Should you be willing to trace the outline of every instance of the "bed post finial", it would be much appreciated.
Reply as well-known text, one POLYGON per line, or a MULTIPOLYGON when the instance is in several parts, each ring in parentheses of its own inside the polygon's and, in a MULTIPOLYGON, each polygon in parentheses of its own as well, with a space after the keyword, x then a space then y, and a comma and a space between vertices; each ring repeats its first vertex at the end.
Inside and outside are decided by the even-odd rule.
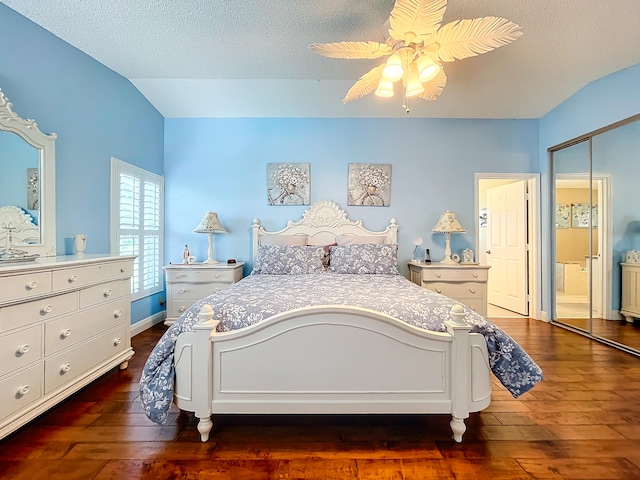
POLYGON ((464 318, 465 316, 465 311, 463 306, 459 304, 455 304, 451 309, 450 314, 450 318, 452 323, 456 325, 464 326, 468 325, 464 318))

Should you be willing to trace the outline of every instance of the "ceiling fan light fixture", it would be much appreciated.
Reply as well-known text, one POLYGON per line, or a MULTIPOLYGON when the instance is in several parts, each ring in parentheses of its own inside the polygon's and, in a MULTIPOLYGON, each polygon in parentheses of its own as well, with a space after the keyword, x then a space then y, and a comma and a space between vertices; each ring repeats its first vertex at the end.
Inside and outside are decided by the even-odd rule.
POLYGON ((383 77, 393 82, 399 80, 403 75, 403 71, 401 58, 399 54, 393 53, 388 59, 382 73, 383 77))
POLYGON ((393 82, 383 77, 380 81, 378 86, 375 92, 376 96, 388 98, 394 96, 394 86, 393 82))
POLYGON ((405 87, 406 87, 405 93, 406 97, 410 97, 418 95, 424 92, 424 87, 420 81, 415 64, 412 64, 407 76, 406 83, 405 87))
POLYGON ((438 73, 441 67, 436 63, 427 55, 421 55, 416 61, 419 74, 419 80, 424 83, 434 78, 438 73))

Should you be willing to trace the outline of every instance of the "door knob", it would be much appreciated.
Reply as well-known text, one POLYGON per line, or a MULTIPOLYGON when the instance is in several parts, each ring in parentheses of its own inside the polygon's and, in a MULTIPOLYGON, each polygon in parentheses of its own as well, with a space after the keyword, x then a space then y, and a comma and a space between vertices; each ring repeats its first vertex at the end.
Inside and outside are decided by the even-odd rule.
POLYGON ((486 250, 486 253, 489 254, 492 252, 490 250, 486 250))

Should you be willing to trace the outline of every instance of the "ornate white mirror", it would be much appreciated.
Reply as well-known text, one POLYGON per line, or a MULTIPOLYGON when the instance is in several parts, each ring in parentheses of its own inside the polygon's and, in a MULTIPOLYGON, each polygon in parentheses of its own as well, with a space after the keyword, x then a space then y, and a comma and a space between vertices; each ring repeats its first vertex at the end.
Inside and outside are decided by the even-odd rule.
POLYGON ((31 119, 24 119, 13 112, 11 104, 0 89, 0 178, 0 253, 10 250, 23 252, 27 255, 52 256, 56 255, 55 210, 55 134, 45 134, 40 131, 35 121, 31 119))

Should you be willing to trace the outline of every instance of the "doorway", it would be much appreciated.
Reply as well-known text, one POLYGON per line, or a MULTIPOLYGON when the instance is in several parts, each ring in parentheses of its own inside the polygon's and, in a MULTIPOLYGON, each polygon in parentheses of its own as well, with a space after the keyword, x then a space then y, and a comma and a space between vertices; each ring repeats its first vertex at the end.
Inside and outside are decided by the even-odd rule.
POLYGON ((541 308, 540 225, 540 175, 532 173, 475 173, 476 201, 476 240, 477 258, 480 264, 491 265, 487 287, 489 294, 488 316, 543 319, 541 308), (511 205, 520 202, 513 195, 522 188, 524 213, 511 208, 511 205), (505 254, 501 253, 493 259, 489 242, 506 246, 505 254), (492 209, 498 209, 493 214, 496 223, 489 225, 492 220, 489 216, 492 209), (495 240, 498 235, 504 238, 500 241, 495 240), (507 204, 507 208, 502 208, 499 204, 507 204))

